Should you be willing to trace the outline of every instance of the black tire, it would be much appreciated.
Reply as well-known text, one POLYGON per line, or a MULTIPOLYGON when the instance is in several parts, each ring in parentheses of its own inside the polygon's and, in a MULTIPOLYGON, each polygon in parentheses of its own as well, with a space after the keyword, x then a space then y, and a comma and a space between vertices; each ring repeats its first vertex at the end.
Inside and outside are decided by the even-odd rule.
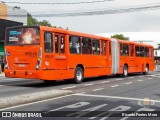
POLYGON ((127 77, 128 75, 128 66, 126 65, 124 65, 123 71, 123 75, 122 73, 123 77, 127 77))
POLYGON ((147 66, 146 64, 145 69, 143 73, 145 75, 147 75, 149 70, 148 64, 147 66))
POLYGON ((84 72, 82 68, 80 67, 76 67, 74 75, 74 83, 78 84, 82 82, 84 78, 84 72))

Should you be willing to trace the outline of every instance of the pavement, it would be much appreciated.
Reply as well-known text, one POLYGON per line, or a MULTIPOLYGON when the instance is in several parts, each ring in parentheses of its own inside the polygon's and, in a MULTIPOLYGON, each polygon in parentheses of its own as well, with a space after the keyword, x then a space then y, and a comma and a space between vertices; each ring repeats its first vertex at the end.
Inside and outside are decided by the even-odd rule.
POLYGON ((69 90, 44 90, 44 91, 32 93, 26 94, 15 96, 0 98, 0 109, 1 109, 14 106, 24 104, 35 102, 47 99, 52 99, 50 98, 58 97, 70 94, 73 92, 69 90))
POLYGON ((5 75, 3 71, 1 74, 0 72, 0 77, 4 77, 5 75))
MULTIPOLYGON (((53 98, 62 96, 70 94, 72 94, 72 91, 68 90, 59 90, 51 89, 49 90, 44 90, 36 92, 28 93, 20 94, 16 95, 16 94, 14 95, 5 97, 3 96, 0 97, 0 109, 11 107, 18 105, 30 103, 39 101, 53 98)), ((5 75, 3 71, 0 75, 0 80, 1 80, 5 79, 5 75)), ((0 91, 3 91, 4 88, 1 88, 0 91)), ((4 86, 2 85, 0 85, 0 86, 4 86)))

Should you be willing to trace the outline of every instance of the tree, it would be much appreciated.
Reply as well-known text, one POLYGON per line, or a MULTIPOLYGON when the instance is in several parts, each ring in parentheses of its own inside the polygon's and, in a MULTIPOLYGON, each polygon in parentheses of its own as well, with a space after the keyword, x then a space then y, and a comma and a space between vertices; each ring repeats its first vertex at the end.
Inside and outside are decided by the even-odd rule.
POLYGON ((51 27, 51 23, 50 25, 49 21, 45 20, 41 20, 43 21, 39 21, 38 24, 39 25, 47 26, 51 27))
POLYGON ((27 16, 27 25, 38 25, 38 20, 32 17, 32 15, 28 13, 27 16))
POLYGON ((122 40, 129 40, 129 37, 126 37, 122 34, 116 34, 110 37, 113 38, 114 38, 122 40))
POLYGON ((40 25, 47 26, 51 27, 51 23, 50 23, 46 20, 39 21, 35 18, 33 18, 31 14, 28 13, 27 16, 27 25, 40 25))

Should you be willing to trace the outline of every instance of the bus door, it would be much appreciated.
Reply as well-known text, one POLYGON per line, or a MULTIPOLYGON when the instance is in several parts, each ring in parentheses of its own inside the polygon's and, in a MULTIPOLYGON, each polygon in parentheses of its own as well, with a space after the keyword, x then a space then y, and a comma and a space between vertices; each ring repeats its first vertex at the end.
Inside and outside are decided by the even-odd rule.
POLYGON ((101 41, 101 51, 102 59, 101 63, 102 61, 101 65, 102 67, 106 67, 107 69, 108 65, 108 61, 107 63, 108 59, 106 54, 107 54, 106 48, 107 42, 108 41, 101 41))
POLYGON ((108 41, 110 42, 106 42, 108 43, 107 47, 108 51, 107 56, 108 54, 107 63, 108 61, 109 74, 112 74, 112 53, 111 44, 112 46, 111 41, 108 41))
POLYGON ((134 44, 132 44, 129 46, 130 54, 130 58, 129 62, 130 60, 129 65, 130 66, 129 69, 130 67, 129 72, 134 72, 136 70, 135 67, 135 59, 133 58, 135 58, 134 54, 135 56, 134 51, 135 51, 134 48, 134 44))
POLYGON ((43 34, 44 34, 44 57, 42 59, 44 65, 44 69, 53 70, 54 68, 54 61, 53 63, 54 55, 54 43, 53 36, 52 32, 45 31, 43 34))
POLYGON ((55 39, 55 62, 54 60, 55 69, 60 70, 66 70, 67 68, 66 51, 65 52, 66 49, 66 41, 67 43, 66 39, 66 35, 64 34, 59 33, 55 33, 54 37, 55 39))

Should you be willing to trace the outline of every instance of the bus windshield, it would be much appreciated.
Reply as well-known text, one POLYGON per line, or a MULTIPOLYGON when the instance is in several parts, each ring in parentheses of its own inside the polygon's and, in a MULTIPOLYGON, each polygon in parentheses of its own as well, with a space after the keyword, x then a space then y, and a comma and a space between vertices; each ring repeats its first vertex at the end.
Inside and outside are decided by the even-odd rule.
POLYGON ((38 27, 18 27, 14 28, 9 28, 6 33, 6 45, 10 45, 14 46, 21 45, 40 45, 40 31, 38 27))

